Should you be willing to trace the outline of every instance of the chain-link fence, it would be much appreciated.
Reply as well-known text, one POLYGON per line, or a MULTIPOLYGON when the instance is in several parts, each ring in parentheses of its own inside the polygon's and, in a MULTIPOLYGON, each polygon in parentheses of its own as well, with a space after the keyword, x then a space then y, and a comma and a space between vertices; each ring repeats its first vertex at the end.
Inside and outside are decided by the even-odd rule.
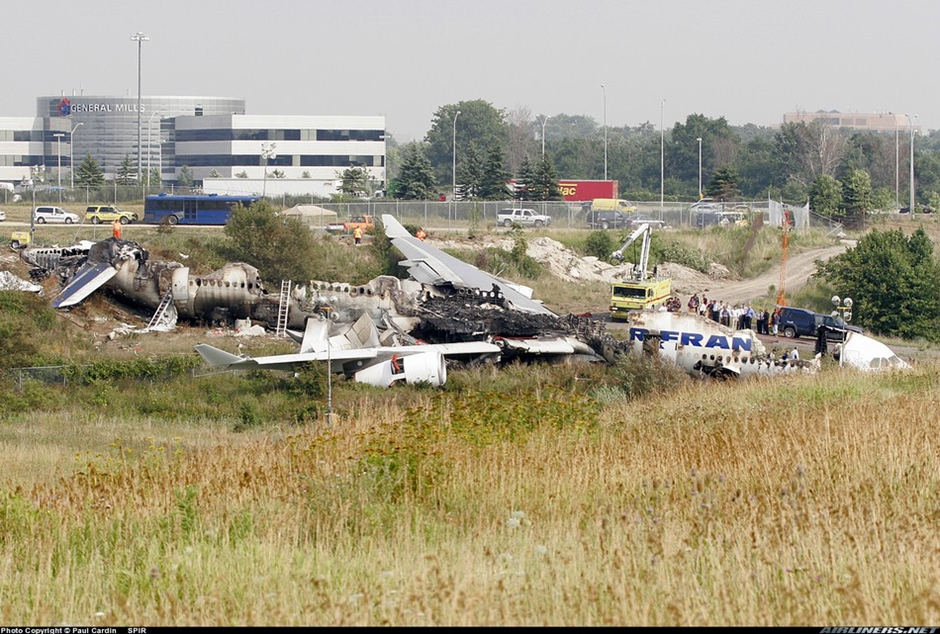
MULTIPOLYGON (((581 203, 528 201, 376 201, 339 203, 313 203, 337 213, 340 218, 365 214, 375 215, 390 214, 403 224, 417 225, 440 230, 464 229, 474 223, 480 226, 496 226, 496 217, 501 209, 516 207, 530 208, 551 217, 553 227, 572 229, 586 229, 589 206, 581 203)), ((789 210, 797 221, 793 228, 801 229, 810 227, 810 213, 808 207, 791 207, 775 201, 747 201, 728 203, 718 203, 707 211, 698 212, 690 202, 636 202, 636 216, 662 222, 665 226, 704 228, 719 225, 729 225, 740 219, 762 214, 766 225, 781 226, 783 208, 789 210)))
MULTIPOLYGON (((300 204, 313 204, 337 212, 340 219, 363 214, 375 215, 390 214, 402 223, 440 230, 460 230, 472 226, 496 226, 496 217, 500 210, 515 207, 531 208, 552 218, 552 227, 570 229, 588 229, 586 219, 589 203, 557 201, 406 201, 378 199, 339 203, 323 202, 315 196, 283 194, 266 198, 284 209, 300 204)), ((841 229, 841 225, 812 213, 808 207, 789 206, 776 201, 748 201, 717 203, 706 212, 698 213, 691 202, 636 202, 637 214, 672 227, 708 228, 715 225, 732 224, 741 217, 764 214, 764 224, 781 227, 784 209, 790 210, 792 229, 799 230, 815 226, 827 226, 831 229, 841 229)), ((100 187, 49 188, 12 192, 0 189, 0 202, 14 202, 15 195, 32 204, 83 205, 107 203, 140 203, 145 195, 161 193, 199 193, 198 188, 169 186, 150 189, 137 186, 111 183, 100 187)))

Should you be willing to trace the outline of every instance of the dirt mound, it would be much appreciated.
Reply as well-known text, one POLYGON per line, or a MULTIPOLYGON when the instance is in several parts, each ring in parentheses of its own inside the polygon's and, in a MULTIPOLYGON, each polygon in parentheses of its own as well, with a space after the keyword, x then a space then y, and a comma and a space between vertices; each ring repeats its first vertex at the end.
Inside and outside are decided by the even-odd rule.
MULTIPOLYGON (((628 261, 615 265, 593 256, 581 256, 561 243, 548 237, 540 237, 527 242, 527 255, 541 264, 553 275, 567 282, 594 281, 609 283, 619 280, 632 269, 632 263, 628 261)), ((704 290, 713 282, 731 278, 728 269, 718 264, 713 264, 709 275, 675 263, 668 263, 658 267, 658 273, 672 277, 674 291, 683 294, 690 294, 704 290)), ((491 247, 506 250, 512 250, 513 240, 506 238, 494 238, 486 240, 427 240, 440 249, 474 250, 491 247)))

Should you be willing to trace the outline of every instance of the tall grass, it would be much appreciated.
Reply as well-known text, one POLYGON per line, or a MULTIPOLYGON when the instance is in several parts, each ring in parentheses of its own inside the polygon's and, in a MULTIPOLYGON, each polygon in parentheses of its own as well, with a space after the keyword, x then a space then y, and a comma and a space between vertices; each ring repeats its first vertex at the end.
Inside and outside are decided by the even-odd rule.
MULTIPOLYGON (((771 625, 929 623, 940 619, 940 579, 938 415, 940 368, 926 365, 906 374, 869 376, 833 371, 814 377, 715 384, 661 377, 669 392, 614 390, 640 371, 609 375, 592 367, 567 366, 553 370, 518 366, 499 373, 487 368, 453 373, 447 389, 378 390, 346 383, 335 386, 338 415, 331 427, 319 421, 292 426, 262 408, 256 425, 236 434, 237 404, 216 403, 231 414, 172 421, 85 407, 1 419, 6 445, 60 478, 11 479, 6 473, 0 502, 0 620, 17 624, 280 625, 771 625), (68 456, 59 449, 80 442, 88 448, 68 456)), ((230 394, 247 391, 258 377, 247 374, 230 394)), ((258 384, 277 404, 280 388, 258 384)), ((180 386, 183 408, 194 395, 180 386)))

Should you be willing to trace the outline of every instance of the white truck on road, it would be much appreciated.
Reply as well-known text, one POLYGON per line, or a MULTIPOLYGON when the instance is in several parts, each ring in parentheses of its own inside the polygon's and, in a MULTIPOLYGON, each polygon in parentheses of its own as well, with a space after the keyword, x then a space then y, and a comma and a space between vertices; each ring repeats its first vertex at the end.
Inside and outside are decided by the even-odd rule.
POLYGON ((551 220, 550 216, 537 213, 534 209, 518 208, 500 210, 497 215, 497 224, 506 227, 510 227, 513 223, 517 223, 522 226, 542 227, 550 224, 551 220))

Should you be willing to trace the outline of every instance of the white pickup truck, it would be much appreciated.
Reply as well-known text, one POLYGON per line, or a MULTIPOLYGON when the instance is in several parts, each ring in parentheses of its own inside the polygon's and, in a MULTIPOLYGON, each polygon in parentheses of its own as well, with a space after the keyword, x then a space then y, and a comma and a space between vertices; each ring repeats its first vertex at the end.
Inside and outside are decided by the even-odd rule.
POLYGON ((506 227, 510 227, 513 223, 517 223, 522 226, 544 227, 550 224, 551 220, 550 216, 537 213, 534 209, 517 208, 500 210, 497 215, 497 224, 506 227))

